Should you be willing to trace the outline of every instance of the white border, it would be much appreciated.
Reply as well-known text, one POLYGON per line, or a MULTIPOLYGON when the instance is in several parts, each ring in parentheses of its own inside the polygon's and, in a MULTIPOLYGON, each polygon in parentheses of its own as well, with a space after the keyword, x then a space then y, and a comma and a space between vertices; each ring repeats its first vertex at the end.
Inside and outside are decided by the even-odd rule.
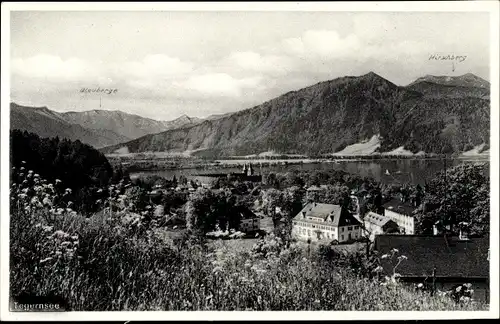
POLYGON ((499 1, 449 2, 424 2, 340 2, 278 3, 274 2, 230 3, 213 2, 209 3, 79 3, 2 3, 1 16, 2 53, 1 58, 1 188, 1 216, 0 237, 1 241, 0 278, 0 320, 11 320, 37 321, 46 320, 59 321, 80 320, 119 320, 123 321, 142 320, 309 320, 412 319, 428 319, 499 318, 498 276, 499 250, 498 230, 499 226, 498 215, 500 215, 498 202, 499 192, 499 160, 499 74, 499 1), (491 216, 491 240, 490 245, 492 249, 490 255, 491 311, 479 312, 329 312, 325 311, 311 312, 154 312, 78 312, 56 313, 21 313, 9 312, 8 303, 9 281, 9 243, 8 243, 9 215, 9 130, 10 58, 10 11, 22 11, 25 10, 58 11, 97 11, 102 10, 125 11, 157 11, 161 10, 178 11, 346 11, 457 12, 490 12, 490 41, 491 125, 490 155, 491 189, 491 216))

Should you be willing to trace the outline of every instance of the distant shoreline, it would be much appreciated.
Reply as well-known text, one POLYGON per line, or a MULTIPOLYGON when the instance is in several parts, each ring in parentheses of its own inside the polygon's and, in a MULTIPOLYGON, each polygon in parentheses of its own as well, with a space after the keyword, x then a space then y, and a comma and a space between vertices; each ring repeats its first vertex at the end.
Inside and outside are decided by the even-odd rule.
POLYGON ((250 158, 245 159, 241 158, 204 159, 195 157, 156 157, 153 155, 132 156, 128 154, 125 156, 107 156, 109 161, 113 165, 120 165, 126 168, 131 172, 176 170, 214 169, 237 168, 245 164, 250 163, 262 166, 277 166, 311 164, 320 164, 350 162, 372 162, 413 160, 424 161, 449 160, 489 162, 489 155, 463 156, 434 156, 430 157, 416 156, 368 156, 352 156, 344 158, 337 157, 333 158, 250 158))

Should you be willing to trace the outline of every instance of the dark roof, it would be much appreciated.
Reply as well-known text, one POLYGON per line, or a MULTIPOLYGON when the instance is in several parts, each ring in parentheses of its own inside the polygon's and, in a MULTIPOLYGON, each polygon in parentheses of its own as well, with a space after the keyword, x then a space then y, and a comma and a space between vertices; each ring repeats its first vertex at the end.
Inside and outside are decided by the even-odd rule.
POLYGON ((236 214, 237 212, 240 216, 240 219, 249 219, 258 218, 258 216, 248 208, 244 206, 240 206, 236 208, 236 214))
MULTIPOLYGON (((398 250, 397 256, 403 255, 408 258, 402 261, 396 270, 403 277, 432 277, 433 268, 436 267, 436 277, 471 278, 487 278, 489 275, 489 263, 488 259, 489 237, 477 238, 470 238, 468 241, 460 240, 456 237, 432 236, 408 235, 389 235, 379 235, 375 237, 375 248, 379 253, 379 255, 388 254, 394 248, 398 250)), ((392 273, 392 267, 387 258, 382 260, 382 265, 386 273, 392 273)))
MULTIPOLYGON (((351 213, 346 210, 342 210, 342 207, 340 205, 317 203, 312 202, 307 204, 294 218, 296 220, 303 220, 303 212, 308 217, 320 218, 319 223, 327 222, 330 225, 336 226, 361 225, 357 219, 353 217, 351 213)), ((311 222, 311 220, 307 220, 305 221, 311 222)))
POLYGON ((383 204, 383 208, 386 209, 402 214, 406 215, 411 216, 416 207, 412 206, 410 202, 409 201, 405 202, 403 202, 399 199, 397 198, 393 198, 393 199, 383 204))

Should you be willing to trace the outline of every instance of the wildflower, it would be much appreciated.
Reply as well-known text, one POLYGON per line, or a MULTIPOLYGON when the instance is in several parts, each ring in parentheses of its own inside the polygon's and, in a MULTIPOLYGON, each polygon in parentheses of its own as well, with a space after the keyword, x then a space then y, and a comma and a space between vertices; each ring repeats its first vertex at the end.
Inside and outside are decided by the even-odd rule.
POLYGON ((46 196, 43 200, 43 204, 47 206, 52 206, 52 201, 47 197, 46 196))
POLYGON ((21 161, 22 164, 26 164, 26 161, 22 160, 24 161, 21 161))
POLYGON ((55 179, 55 183, 57 184, 63 182, 59 179, 55 179))
POLYGON ((422 288, 423 287, 423 283, 419 283, 417 286, 418 288, 422 288))
POLYGON ((20 168, 21 171, 26 169, 23 167, 20 168))
POLYGON ((69 188, 66 188, 65 191, 66 193, 71 194, 72 192, 73 191, 69 188))
POLYGON ((72 216, 76 216, 77 214, 77 212, 75 211, 71 211, 70 215, 72 216))
POLYGON ((381 256, 381 259, 385 259, 389 257, 389 255, 387 254, 385 254, 381 256))
POLYGON ((456 289, 456 292, 460 292, 462 288, 462 286, 458 286, 456 289))
POLYGON ((70 208, 66 208, 66 212, 71 213, 73 210, 70 208))
POLYGON ((97 192, 97 193, 101 193, 102 191, 102 189, 98 189, 97 192))
POLYGON ((382 272, 383 270, 384 269, 380 266, 378 266, 372 271, 377 272, 382 272))
POLYGON ((397 253, 400 251, 398 249, 394 248, 390 251, 393 253, 397 253))
POLYGON ((398 260, 407 260, 408 258, 404 255, 402 255, 398 257, 398 260))
POLYGON ((59 230, 55 232, 54 231, 53 236, 55 236, 61 238, 66 238, 70 235, 61 230, 59 230))
POLYGON ((52 231, 53 230, 53 226, 44 226, 42 227, 43 231, 48 232, 52 231))
POLYGON ((39 174, 35 173, 34 176, 36 178, 40 177, 39 174))

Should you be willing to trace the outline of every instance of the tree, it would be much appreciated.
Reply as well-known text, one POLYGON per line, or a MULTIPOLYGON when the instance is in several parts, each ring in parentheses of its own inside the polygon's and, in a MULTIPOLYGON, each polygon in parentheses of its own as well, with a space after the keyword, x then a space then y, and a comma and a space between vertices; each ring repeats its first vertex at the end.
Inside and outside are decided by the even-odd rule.
POLYGON ((484 235, 489 233, 489 185, 488 168, 486 164, 461 164, 438 174, 432 180, 427 183, 423 206, 419 210, 417 217, 417 231, 421 233, 432 233, 433 225, 437 223, 442 227, 450 226, 453 233, 457 234, 460 223, 465 225, 464 229, 468 231, 470 235, 484 235))
POLYGON ((202 235, 210 231, 215 230, 217 225, 222 229, 228 228, 239 228, 240 214, 238 209, 244 206, 238 205, 235 197, 229 190, 216 190, 202 189, 193 193, 190 198, 185 207, 186 217, 186 224, 189 229, 198 235, 202 235))

